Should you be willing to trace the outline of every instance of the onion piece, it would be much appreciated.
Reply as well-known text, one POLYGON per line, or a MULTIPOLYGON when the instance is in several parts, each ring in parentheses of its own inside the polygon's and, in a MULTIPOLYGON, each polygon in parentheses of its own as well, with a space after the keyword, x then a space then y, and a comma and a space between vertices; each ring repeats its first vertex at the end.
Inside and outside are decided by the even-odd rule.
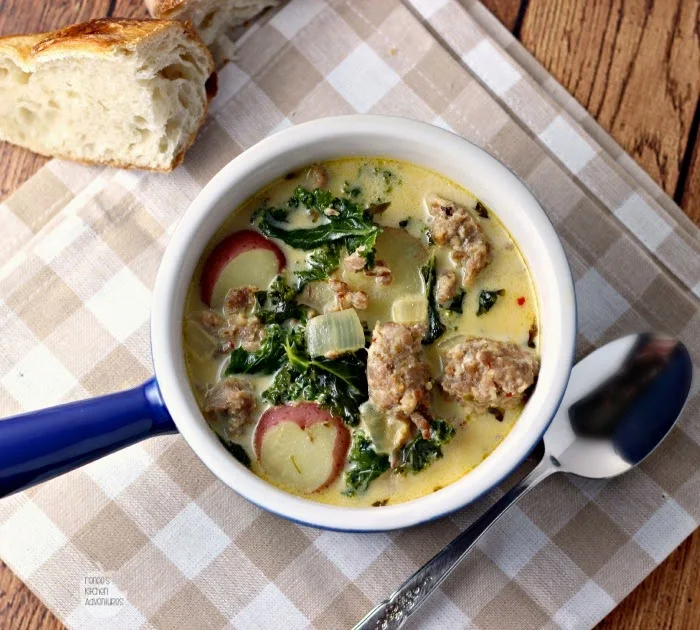
POLYGON ((406 323, 425 322, 427 319, 428 304, 426 296, 419 294, 398 298, 392 305, 392 320, 397 323, 406 323))
POLYGON ((360 426, 373 442, 375 450, 379 453, 392 454, 411 439, 411 426, 409 422, 395 417, 389 416, 374 406, 371 402, 367 401, 360 406, 360 426))
POLYGON ((217 341, 214 336, 204 329, 203 325, 198 321, 189 318, 184 321, 183 329, 185 348, 193 358, 200 362, 204 362, 212 359, 217 348, 217 341))
POLYGON ((365 343, 364 331, 358 316, 354 308, 317 316, 308 321, 305 333, 308 352, 311 357, 333 357, 346 352, 352 352, 364 347, 365 343))

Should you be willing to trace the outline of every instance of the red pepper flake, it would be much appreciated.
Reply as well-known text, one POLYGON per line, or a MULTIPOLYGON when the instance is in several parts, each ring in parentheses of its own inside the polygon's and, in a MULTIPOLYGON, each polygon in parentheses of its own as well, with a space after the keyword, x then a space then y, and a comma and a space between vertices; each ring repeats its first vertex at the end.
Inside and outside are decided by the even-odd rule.
POLYGON ((522 296, 517 299, 517 302, 519 306, 523 306, 524 305, 526 301, 525 297, 522 297, 522 296))

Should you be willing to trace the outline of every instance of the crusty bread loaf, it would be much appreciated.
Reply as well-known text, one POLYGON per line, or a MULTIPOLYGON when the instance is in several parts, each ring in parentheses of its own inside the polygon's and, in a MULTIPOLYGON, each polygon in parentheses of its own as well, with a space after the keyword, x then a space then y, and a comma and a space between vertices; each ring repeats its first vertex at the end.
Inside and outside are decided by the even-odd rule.
POLYGON ((152 20, 102 19, 48 33, 0 38, 0 138, 47 156, 57 156, 88 163, 98 163, 121 167, 168 171, 179 164, 205 118, 209 99, 216 83, 211 55, 191 26, 178 21, 152 20))
POLYGON ((232 58, 233 54, 233 46, 227 35, 235 26, 239 26, 259 13, 264 9, 278 4, 278 0, 145 0, 148 10, 154 18, 164 18, 190 21, 198 31, 203 40, 212 52, 217 66, 232 58))

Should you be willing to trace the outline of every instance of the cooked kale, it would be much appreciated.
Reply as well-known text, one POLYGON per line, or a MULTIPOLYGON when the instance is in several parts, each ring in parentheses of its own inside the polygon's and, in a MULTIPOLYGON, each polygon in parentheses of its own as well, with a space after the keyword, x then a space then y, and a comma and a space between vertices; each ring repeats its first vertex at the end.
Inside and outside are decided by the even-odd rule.
POLYGON ((330 207, 333 199, 333 194, 328 190, 318 188, 311 191, 301 186, 297 186, 290 200, 295 200, 296 204, 294 207, 298 207, 299 203, 309 209, 317 211, 322 214, 326 208, 330 207))
POLYGON ((335 359, 316 358, 311 360, 306 351, 302 332, 299 328, 296 334, 288 336, 284 344, 286 362, 275 376, 273 383, 262 395, 264 399, 276 405, 301 400, 316 402, 349 425, 354 427, 359 421, 359 407, 367 398, 366 361, 363 352, 349 353, 335 359))
POLYGON ((504 418, 504 411, 496 407, 489 407, 487 411, 488 411, 488 413, 492 415, 500 422, 502 422, 504 418))
POLYGON ((530 328, 528 332, 528 339, 527 346, 530 348, 536 348, 536 342, 537 338, 538 330, 537 324, 533 321, 530 328))
POLYGON ((374 249, 376 240, 382 231, 381 227, 373 223, 371 213, 349 199, 334 197, 330 191, 318 189, 311 191, 299 186, 296 190, 293 198, 306 207, 317 211, 322 214, 324 210, 330 208, 336 211, 337 215, 328 216, 327 221, 315 227, 287 230, 278 226, 269 210, 264 213, 260 219, 258 225, 263 234, 280 240, 295 248, 307 251, 316 249, 332 242, 346 247, 349 254, 360 248, 360 253, 367 259, 369 268, 374 265, 374 249))
POLYGON ((263 323, 268 324, 275 323, 280 324, 290 319, 296 319, 301 320, 304 316, 304 311, 300 305, 296 302, 297 291, 286 282, 282 276, 277 276, 267 291, 261 291, 256 293, 257 305, 254 313, 263 323))
POLYGON ((332 273, 340 265, 340 246, 335 243, 329 243, 313 251, 309 256, 307 260, 308 268, 297 272, 298 285, 297 289, 300 291, 308 282, 323 280, 329 277, 332 273))
POLYGON ((455 430, 450 424, 443 420, 436 420, 431 423, 430 439, 425 439, 419 434, 404 446, 400 452, 397 470, 401 472, 411 472, 416 473, 422 471, 436 460, 442 458, 443 454, 441 446, 450 441, 455 434, 455 430))
POLYGON ((345 195, 349 195, 350 197, 355 198, 359 197, 362 193, 362 188, 358 185, 352 185, 347 181, 346 181, 341 189, 341 193, 345 195))
POLYGON ((504 289, 490 291, 486 290, 482 290, 479 296, 479 304, 477 312, 477 316, 480 316, 490 311, 497 301, 499 296, 503 296, 505 293, 504 289))
POLYGON ((261 342, 259 350, 250 352, 240 347, 235 348, 231 353, 229 362, 225 371, 226 375, 249 373, 257 373, 272 374, 287 362, 284 345, 290 337, 298 334, 295 329, 285 330, 281 325, 289 320, 304 320, 305 311, 296 301, 297 291, 288 285, 282 277, 277 276, 267 291, 259 291, 255 293, 256 303, 253 314, 266 324, 264 337, 261 342))
POLYGON ((272 324, 266 327, 265 336, 262 340, 260 350, 249 352, 240 347, 235 348, 231 353, 229 363, 224 371, 226 376, 237 374, 254 373, 272 374, 282 366, 286 360, 284 346, 288 333, 278 324, 272 324))
POLYGON ((428 262, 421 268, 421 272, 424 282, 426 295, 428 303, 427 329, 422 341, 425 346, 431 344, 444 334, 446 328, 441 320, 435 296, 436 270, 435 256, 433 255, 428 262))
POLYGON ((477 201, 476 207, 476 211, 478 215, 482 218, 488 219, 489 217, 489 213, 487 208, 483 205, 481 201, 477 201))
POLYGON ((242 446, 234 442, 226 441, 217 434, 217 437, 221 443, 232 456, 243 465, 247 468, 250 468, 251 461, 249 456, 242 446))
POLYGON ((285 208, 270 208, 269 211, 270 216, 277 222, 286 222, 289 214, 289 210, 285 208))
POLYGON ((349 470, 345 473, 346 488, 343 494, 347 496, 354 496, 358 493, 365 492, 371 482, 389 469, 389 455, 377 453, 373 447, 372 441, 360 431, 356 431, 353 437, 353 442, 348 459, 350 466, 349 470))
POLYGON ((463 300, 465 295, 465 291, 463 290, 458 291, 454 298, 448 303, 444 307, 445 309, 459 314, 463 314, 463 300))
POLYGON ((387 194, 393 191, 394 185, 401 185, 401 180, 390 170, 386 168, 380 167, 374 167, 373 172, 374 175, 382 178, 384 185, 384 192, 387 194))

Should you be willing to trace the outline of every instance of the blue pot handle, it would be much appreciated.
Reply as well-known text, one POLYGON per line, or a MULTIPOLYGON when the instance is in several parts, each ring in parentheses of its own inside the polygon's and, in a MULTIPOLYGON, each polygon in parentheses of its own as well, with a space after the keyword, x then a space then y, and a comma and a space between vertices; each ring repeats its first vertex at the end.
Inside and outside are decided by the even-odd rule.
POLYGON ((176 432, 176 428, 163 402, 156 380, 153 378, 140 386, 130 390, 27 413, 0 421, 0 497, 22 490, 71 470, 151 436, 176 432))

